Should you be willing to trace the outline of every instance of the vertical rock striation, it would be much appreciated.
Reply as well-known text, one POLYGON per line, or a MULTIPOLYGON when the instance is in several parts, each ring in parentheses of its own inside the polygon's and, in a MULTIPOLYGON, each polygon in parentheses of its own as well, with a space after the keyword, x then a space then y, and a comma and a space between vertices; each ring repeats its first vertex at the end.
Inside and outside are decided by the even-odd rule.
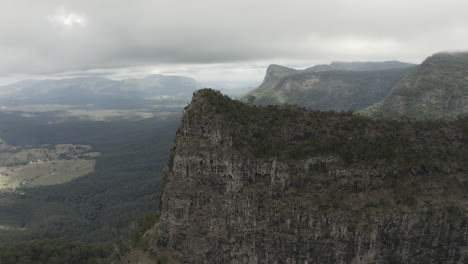
POLYGON ((459 123, 441 124, 418 124, 381 122, 347 114, 313 112, 298 108, 284 107, 250 107, 209 90, 199 90, 187 108, 173 146, 171 158, 165 172, 165 184, 161 197, 161 219, 151 231, 149 246, 155 254, 170 256, 179 263, 286 263, 290 264, 333 263, 361 264, 368 263, 468 263, 467 232, 467 182, 465 142, 466 131, 459 123), (390 148, 386 153, 371 148, 390 148), (334 145, 330 138, 334 138, 339 144, 334 145), (323 146, 334 146, 326 150, 323 146))

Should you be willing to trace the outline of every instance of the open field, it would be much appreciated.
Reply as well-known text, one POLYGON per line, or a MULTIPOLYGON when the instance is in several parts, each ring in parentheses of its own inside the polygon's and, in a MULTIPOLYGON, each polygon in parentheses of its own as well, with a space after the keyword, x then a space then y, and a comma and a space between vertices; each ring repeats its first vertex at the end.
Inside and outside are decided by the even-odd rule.
POLYGON ((61 144, 57 145, 44 145, 36 147, 26 147, 12 146, 5 144, 0 144, 0 190, 14 190, 20 187, 30 187, 44 185, 49 185, 65 183, 94 171, 96 161, 94 160, 101 154, 97 152, 91 152, 92 147, 88 145, 61 144))
POLYGON ((24 165, 35 162, 43 162, 55 160, 83 159, 90 158, 96 154, 89 153, 92 149, 92 147, 88 145, 80 145, 66 144, 33 146, 13 146, 5 144, 0 144, 0 166, 7 166, 24 165))
POLYGON ((92 105, 73 106, 71 105, 38 104, 14 106, 0 106, 0 111, 8 113, 16 112, 21 114, 22 117, 31 118, 37 117, 45 114, 49 114, 53 116, 58 120, 54 122, 62 122, 70 118, 77 118, 81 120, 98 121, 127 120, 140 120, 155 117, 165 117, 175 112, 171 110, 171 108, 178 109, 186 105, 184 103, 174 102, 174 104, 168 105, 161 105, 155 104, 148 108, 142 109, 94 109, 92 105), (168 107, 168 111, 155 111, 153 110, 158 107, 168 107))
POLYGON ((6 167, 0 167, 0 190, 3 189, 12 190, 24 186, 31 187, 41 185, 48 185, 59 184, 71 181, 73 179, 86 175, 94 170, 95 160, 90 160, 78 159, 76 160, 59 160, 43 162, 35 162, 20 166, 6 167))

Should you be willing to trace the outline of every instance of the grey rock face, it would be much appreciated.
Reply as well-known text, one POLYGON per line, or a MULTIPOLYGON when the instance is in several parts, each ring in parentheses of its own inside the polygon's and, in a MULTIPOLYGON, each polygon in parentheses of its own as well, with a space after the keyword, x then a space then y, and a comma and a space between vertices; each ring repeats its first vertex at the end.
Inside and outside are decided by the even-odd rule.
MULTIPOLYGON (((370 166, 352 167, 343 162, 339 156, 331 155, 312 156, 297 160, 281 160, 274 158, 257 158, 247 150, 235 148, 233 129, 227 128, 222 121, 191 114, 192 104, 187 111, 174 143, 171 159, 165 172, 165 185, 161 198, 161 220, 153 229, 150 241, 150 249, 155 253, 171 252, 172 256, 181 263, 283 263, 287 264, 336 263, 356 264, 379 263, 466 263, 468 259, 467 243, 468 231, 465 201, 442 200, 410 206, 398 205, 393 201, 393 190, 387 186, 395 171, 387 168, 374 168, 370 166)), ((447 172, 455 175, 456 170, 447 165, 447 172)), ((428 173, 415 171, 414 174, 428 173)))

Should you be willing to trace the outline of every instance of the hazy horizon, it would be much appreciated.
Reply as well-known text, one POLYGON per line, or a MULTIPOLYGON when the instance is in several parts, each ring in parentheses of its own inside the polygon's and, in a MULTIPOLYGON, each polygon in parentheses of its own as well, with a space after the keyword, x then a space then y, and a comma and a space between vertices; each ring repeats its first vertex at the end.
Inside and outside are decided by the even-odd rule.
POLYGON ((468 8, 468 2, 460 0, 371 1, 367 0, 293 1, 273 3, 265 0, 247 1, 222 1, 204 0, 193 2, 136 0, 131 3, 114 1, 66 1, 50 0, 35 2, 21 0, 4 4, 0 13, 0 27, 2 34, 0 41, 0 86, 25 79, 66 78, 77 76, 102 76, 112 79, 122 79, 156 74, 185 76, 193 78, 203 84, 223 82, 236 86, 261 82, 268 64, 278 64, 294 68, 304 68, 319 64, 327 64, 333 61, 383 61, 394 60, 419 64, 428 56, 441 51, 462 51, 468 48, 468 16, 464 13, 468 8))

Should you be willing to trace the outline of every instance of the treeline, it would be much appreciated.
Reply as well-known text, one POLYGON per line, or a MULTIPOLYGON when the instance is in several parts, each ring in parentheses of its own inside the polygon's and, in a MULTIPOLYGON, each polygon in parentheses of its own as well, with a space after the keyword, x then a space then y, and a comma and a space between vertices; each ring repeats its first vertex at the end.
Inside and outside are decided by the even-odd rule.
POLYGON ((331 111, 325 112, 308 110, 302 107, 291 105, 250 106, 241 102, 232 100, 213 90, 203 90, 197 94, 194 105, 188 108, 187 117, 206 121, 215 119, 222 122, 232 136, 234 142, 238 148, 247 149, 256 156, 261 158, 300 159, 310 156, 331 155, 339 156, 342 160, 351 165, 395 166, 400 168, 406 166, 435 166, 445 164, 449 164, 460 167, 467 162, 468 136, 467 130, 468 118, 461 118, 451 121, 436 120, 428 121, 401 121, 382 119, 373 119, 348 112, 341 112, 331 111))

